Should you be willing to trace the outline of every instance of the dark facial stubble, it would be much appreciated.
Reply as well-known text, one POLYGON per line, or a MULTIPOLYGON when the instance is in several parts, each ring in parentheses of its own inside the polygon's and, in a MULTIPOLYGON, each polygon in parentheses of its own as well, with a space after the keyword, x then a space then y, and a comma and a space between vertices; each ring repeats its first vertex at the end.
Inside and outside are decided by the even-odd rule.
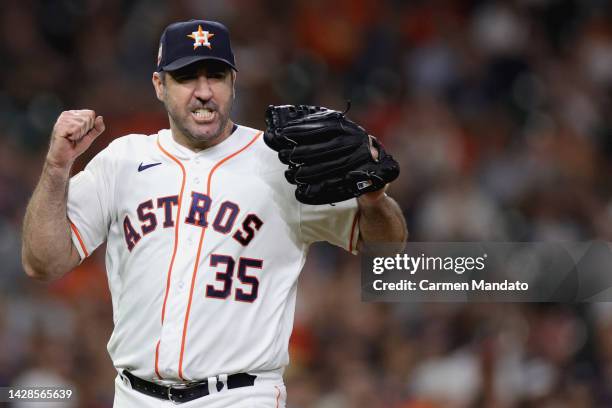
POLYGON ((215 133, 203 140, 193 135, 173 114, 166 103, 167 97, 167 88, 164 86, 164 106, 168 114, 176 126, 186 138, 193 142, 196 145, 203 142, 213 141, 219 138, 225 130, 226 128, 233 105, 234 97, 234 87, 232 83, 232 93, 228 104, 228 108, 226 112, 222 112, 218 109, 215 109, 219 116, 219 127, 215 133))

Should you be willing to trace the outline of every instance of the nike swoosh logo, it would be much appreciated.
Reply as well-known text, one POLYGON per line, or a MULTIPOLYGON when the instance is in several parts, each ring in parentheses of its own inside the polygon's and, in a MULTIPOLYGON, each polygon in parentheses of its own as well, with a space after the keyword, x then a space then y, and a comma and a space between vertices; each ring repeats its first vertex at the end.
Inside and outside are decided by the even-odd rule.
POLYGON ((142 162, 141 162, 138 168, 138 172, 140 172, 152 167, 162 164, 161 162, 144 165, 143 164, 142 162))

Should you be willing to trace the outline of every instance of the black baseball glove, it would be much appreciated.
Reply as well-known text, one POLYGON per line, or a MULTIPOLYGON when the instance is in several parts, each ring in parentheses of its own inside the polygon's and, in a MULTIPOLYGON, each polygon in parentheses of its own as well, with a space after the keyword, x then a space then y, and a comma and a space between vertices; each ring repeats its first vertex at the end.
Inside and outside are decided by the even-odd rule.
POLYGON ((290 168, 284 173, 288 181, 297 186, 295 194, 299 201, 306 204, 325 204, 339 202, 381 189, 399 176, 399 165, 383 148, 381 144, 361 127, 346 117, 345 113, 321 107, 302 105, 290 105, 274 106, 270 105, 266 112, 266 119, 267 128, 264 134, 264 141, 269 147, 278 152, 279 159, 290 168), (371 142, 379 153, 377 161, 373 158, 370 148, 371 142))

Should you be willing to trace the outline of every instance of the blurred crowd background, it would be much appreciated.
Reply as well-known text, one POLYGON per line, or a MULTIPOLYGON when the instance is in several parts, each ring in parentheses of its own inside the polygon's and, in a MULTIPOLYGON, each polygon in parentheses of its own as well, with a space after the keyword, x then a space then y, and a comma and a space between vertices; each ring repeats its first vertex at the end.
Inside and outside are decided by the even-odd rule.
MULTIPOLYGON (((422 1, 376 0, 230 0, 226 1, 2 0, 0 12, 0 385, 65 384, 76 388, 78 395, 67 407, 111 407, 115 373, 105 348, 112 329, 112 311, 106 282, 103 247, 69 276, 48 286, 27 280, 20 265, 20 228, 25 206, 39 176, 55 117, 64 109, 90 108, 103 115, 108 129, 76 165, 76 171, 111 140, 127 133, 151 133, 168 126, 165 112, 155 97, 150 80, 157 56, 159 34, 169 22, 191 18, 218 19, 230 28, 239 69, 234 117, 237 122, 261 129, 267 104, 296 103, 316 104, 342 110, 351 99, 350 116, 379 138, 402 165, 402 175, 389 192, 402 205, 414 241, 550 241, 612 240, 612 116, 612 2, 601 0, 422 1)), ((612 407, 612 304, 370 304, 360 302, 359 259, 329 246, 316 245, 301 276, 291 354, 292 362, 286 373, 289 408, 612 407)))

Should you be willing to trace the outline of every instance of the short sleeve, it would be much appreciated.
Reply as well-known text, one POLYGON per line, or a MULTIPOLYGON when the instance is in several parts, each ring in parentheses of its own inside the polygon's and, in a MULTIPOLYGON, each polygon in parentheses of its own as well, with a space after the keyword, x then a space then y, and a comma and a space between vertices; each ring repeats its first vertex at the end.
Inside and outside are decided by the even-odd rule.
POLYGON ((108 177, 112 174, 109 149, 108 147, 95 156, 82 171, 72 177, 69 184, 67 210, 72 232, 72 240, 79 253, 82 260, 87 257, 107 238, 111 220, 111 210, 110 205, 112 201, 111 192, 111 184, 108 177))
POLYGON ((334 245, 341 247, 354 254, 357 254, 357 240, 359 236, 358 209, 357 199, 352 199, 333 205, 300 205, 300 224, 302 239, 308 244, 320 241, 326 241, 334 245))

